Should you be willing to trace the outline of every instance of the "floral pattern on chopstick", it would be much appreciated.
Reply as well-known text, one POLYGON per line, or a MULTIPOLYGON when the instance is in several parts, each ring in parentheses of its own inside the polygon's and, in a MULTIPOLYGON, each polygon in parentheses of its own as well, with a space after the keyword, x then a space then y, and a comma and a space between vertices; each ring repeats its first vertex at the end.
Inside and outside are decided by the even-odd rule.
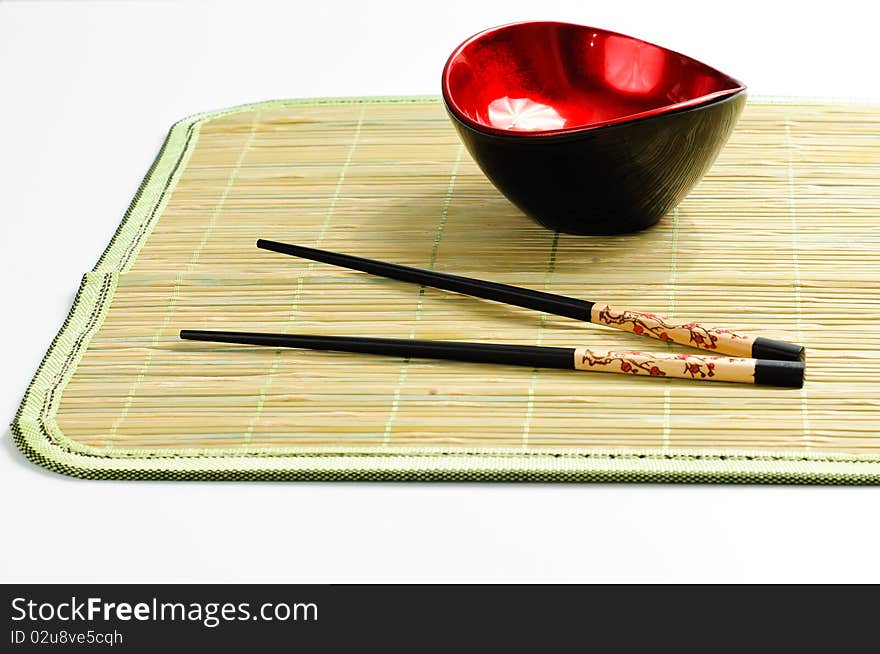
MULTIPOLYGON (((667 370, 670 363, 680 361, 683 367, 679 376, 704 379, 714 377, 716 373, 716 366, 721 357, 708 357, 696 355, 682 354, 649 353, 636 351, 628 352, 596 352, 587 348, 582 348, 579 352, 579 363, 576 367, 580 369, 587 369, 597 367, 616 367, 621 372, 635 375, 642 374, 653 376, 667 376, 667 370)), ((736 361, 728 358, 727 361, 736 361)))
POLYGON ((743 356, 749 356, 754 338, 734 333, 731 329, 705 327, 695 322, 677 323, 657 314, 617 308, 606 304, 601 306, 596 305, 593 310, 593 322, 630 331, 638 335, 648 336, 667 342, 673 342, 709 350, 718 350, 720 344, 722 352, 743 356))
POLYGON ((684 372, 695 378, 699 375, 700 378, 715 377, 716 361, 707 361, 706 357, 696 357, 685 354, 676 354, 675 358, 683 361, 684 367, 684 372))
POLYGON ((624 352, 608 352, 596 353, 588 349, 584 349, 580 357, 580 364, 579 368, 583 369, 587 367, 607 367, 619 363, 619 371, 635 375, 644 373, 653 376, 663 376, 667 374, 656 365, 656 360, 637 352, 628 353, 624 352))

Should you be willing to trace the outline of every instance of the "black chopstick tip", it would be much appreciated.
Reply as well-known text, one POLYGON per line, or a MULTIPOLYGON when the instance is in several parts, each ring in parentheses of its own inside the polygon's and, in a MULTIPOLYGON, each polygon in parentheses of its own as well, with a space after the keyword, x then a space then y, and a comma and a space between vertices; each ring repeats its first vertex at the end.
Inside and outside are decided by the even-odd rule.
POLYGON ((262 249, 279 253, 291 255, 297 252, 301 249, 301 246, 260 238, 256 242, 256 247, 262 249))
POLYGON ((755 384, 791 388, 802 388, 804 383, 805 363, 798 361, 756 360, 755 364, 754 379, 755 384))
POLYGON ((226 332, 219 332, 199 330, 184 329, 179 332, 180 339, 185 340, 212 341, 218 341, 220 336, 226 335, 226 332))

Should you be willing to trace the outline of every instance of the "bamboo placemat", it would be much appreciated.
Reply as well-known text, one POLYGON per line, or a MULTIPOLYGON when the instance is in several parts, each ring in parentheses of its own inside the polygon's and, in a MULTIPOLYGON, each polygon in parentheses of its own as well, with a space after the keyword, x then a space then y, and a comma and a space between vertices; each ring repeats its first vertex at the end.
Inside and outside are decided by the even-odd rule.
POLYGON ((880 112, 876 107, 799 101, 752 101, 715 166, 678 209, 647 232, 613 238, 557 235, 528 221, 493 189, 463 149, 438 100, 430 98, 376 98, 268 102, 194 116, 175 125, 112 241, 93 271, 86 274, 69 317, 47 354, 12 425, 17 444, 31 460, 61 472, 86 478, 275 479, 648 480, 876 483, 880 478, 880 335, 876 327, 880 314, 880 112), (256 250, 258 236, 612 302, 807 345, 807 385, 797 390, 368 356, 183 342, 176 337, 180 328, 316 333, 642 349, 661 346, 625 333, 256 250))

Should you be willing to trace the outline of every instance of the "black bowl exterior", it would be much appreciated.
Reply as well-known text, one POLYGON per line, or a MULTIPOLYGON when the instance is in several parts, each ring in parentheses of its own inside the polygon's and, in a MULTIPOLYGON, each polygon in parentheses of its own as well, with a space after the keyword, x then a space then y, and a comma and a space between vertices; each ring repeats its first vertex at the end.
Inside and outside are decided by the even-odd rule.
POLYGON ((461 122, 447 109, 468 151, 493 184, 518 208, 548 229, 583 235, 609 235, 636 231, 653 225, 683 199, 710 167, 730 135, 745 104, 747 93, 743 92, 693 108, 616 125, 556 136, 496 135, 478 131, 461 122))

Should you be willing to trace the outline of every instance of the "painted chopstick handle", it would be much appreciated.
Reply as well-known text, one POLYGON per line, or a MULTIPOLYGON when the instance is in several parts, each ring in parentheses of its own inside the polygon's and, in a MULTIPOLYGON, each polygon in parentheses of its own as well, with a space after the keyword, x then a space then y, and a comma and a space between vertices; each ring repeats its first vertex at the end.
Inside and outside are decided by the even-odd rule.
POLYGON ((698 323, 673 320, 656 314, 630 310, 603 303, 594 303, 591 312, 591 322, 631 332, 639 335, 737 357, 790 361, 802 361, 804 357, 804 348, 799 345, 771 339, 738 334, 728 329, 706 327, 698 323))
POLYGON ((582 371, 605 372, 631 375, 756 384, 800 388, 803 384, 805 366, 802 362, 681 354, 663 352, 617 351, 598 350, 584 347, 576 347, 574 353, 574 368, 582 371))

